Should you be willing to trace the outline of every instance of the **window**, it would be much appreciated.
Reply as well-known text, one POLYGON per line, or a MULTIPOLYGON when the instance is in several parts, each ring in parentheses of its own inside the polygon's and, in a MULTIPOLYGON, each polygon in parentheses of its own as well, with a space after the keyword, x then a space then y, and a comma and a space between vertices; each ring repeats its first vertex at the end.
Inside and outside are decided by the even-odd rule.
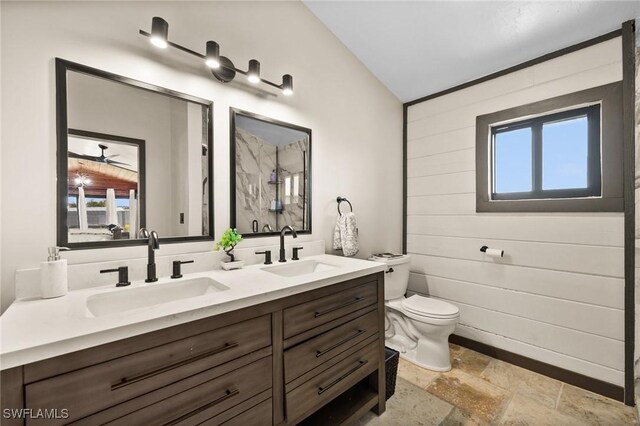
POLYGON ((491 200, 506 200, 595 197, 601 195, 600 130, 600 104, 590 106, 491 127, 492 153, 492 171, 493 183, 491 200))
POLYGON ((284 180, 284 190, 285 194, 284 195, 284 204, 291 204, 291 176, 287 176, 284 180))
POLYGON ((299 202, 299 198, 300 174, 298 173, 293 176, 293 186, 292 190, 293 198, 293 203, 297 204, 299 202))
POLYGON ((624 212, 623 176, 622 83, 616 82, 476 117, 476 212, 624 212))

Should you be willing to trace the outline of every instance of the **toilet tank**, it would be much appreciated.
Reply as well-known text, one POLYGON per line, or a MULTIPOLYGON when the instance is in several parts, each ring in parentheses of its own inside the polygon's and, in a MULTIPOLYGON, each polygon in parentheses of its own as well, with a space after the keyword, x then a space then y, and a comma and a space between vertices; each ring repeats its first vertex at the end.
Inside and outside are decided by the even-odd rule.
POLYGON ((410 269, 410 255, 404 255, 393 257, 384 257, 381 255, 374 255, 371 260, 384 263, 387 265, 384 276, 385 278, 385 300, 392 300, 404 297, 407 289, 410 269))

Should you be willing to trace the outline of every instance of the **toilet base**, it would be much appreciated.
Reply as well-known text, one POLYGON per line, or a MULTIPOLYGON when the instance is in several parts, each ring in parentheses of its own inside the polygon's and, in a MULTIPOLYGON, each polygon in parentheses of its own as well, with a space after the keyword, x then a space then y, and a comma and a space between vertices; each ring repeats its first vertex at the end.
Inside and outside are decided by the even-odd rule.
MULTIPOLYGON (((441 372, 446 372, 451 370, 451 366, 450 362, 443 363, 441 356, 435 358, 440 364, 425 362, 424 361, 425 356, 419 356, 418 353, 420 345, 410 340, 407 337, 397 334, 385 340, 386 346, 399 352, 399 356, 403 359, 423 368, 434 371, 441 372)), ((450 358, 449 357, 448 345, 446 348, 446 359, 450 358)))

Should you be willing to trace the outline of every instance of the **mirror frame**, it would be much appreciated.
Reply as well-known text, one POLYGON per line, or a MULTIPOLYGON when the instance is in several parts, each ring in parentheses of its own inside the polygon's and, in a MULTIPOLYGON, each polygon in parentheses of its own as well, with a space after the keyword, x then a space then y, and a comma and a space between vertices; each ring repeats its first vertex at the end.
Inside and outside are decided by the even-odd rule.
POLYGON ((57 219, 57 245, 74 250, 131 246, 141 246, 149 244, 146 239, 113 240, 75 243, 68 243, 67 213, 68 205, 67 199, 68 193, 68 133, 67 94, 67 72, 72 71, 124 84, 148 91, 178 98, 201 105, 208 108, 208 124, 207 128, 209 160, 208 168, 209 190, 209 234, 200 236, 170 237, 162 237, 158 240, 162 243, 178 243, 214 240, 214 213, 213 156, 213 102, 190 95, 84 65, 55 57, 56 101, 57 167, 56 175, 57 179, 56 203, 57 219))
MULTIPOLYGON (((230 106, 230 227, 235 229, 237 225, 236 216, 236 167, 235 163, 236 151, 236 137, 235 139, 236 127, 235 118, 237 114, 243 115, 252 118, 306 133, 308 134, 309 140, 308 171, 308 179, 307 177, 309 195, 307 208, 308 214, 308 229, 304 230, 296 230, 297 234, 312 234, 312 131, 311 129, 278 120, 236 108, 230 106)), ((279 236, 280 231, 272 232, 248 233, 242 233, 243 238, 253 238, 279 236)))

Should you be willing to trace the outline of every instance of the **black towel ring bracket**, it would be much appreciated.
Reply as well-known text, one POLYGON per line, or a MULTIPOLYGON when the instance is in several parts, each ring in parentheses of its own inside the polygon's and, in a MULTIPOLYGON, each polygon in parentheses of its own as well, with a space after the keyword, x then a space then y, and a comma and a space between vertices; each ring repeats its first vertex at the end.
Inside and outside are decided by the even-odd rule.
POLYGON ((348 203, 351 212, 353 212, 353 208, 352 205, 349 200, 343 197, 339 196, 338 196, 336 200, 337 202, 337 206, 338 212, 341 216, 342 214, 342 213, 340 209, 340 205, 343 201, 344 202, 348 203))

